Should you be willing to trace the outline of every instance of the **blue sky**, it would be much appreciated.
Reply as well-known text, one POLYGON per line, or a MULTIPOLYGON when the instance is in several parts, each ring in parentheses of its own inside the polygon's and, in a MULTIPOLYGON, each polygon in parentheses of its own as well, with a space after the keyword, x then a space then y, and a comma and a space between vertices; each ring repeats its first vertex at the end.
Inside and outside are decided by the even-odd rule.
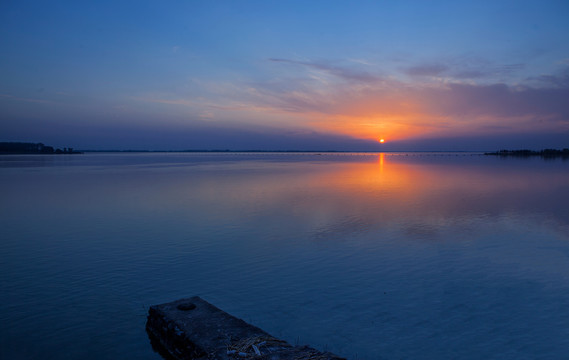
POLYGON ((30 141, 86 149, 222 149, 373 150, 489 150, 509 148, 569 147, 569 1, 240 1, 101 1, 90 3, 71 1, 7 1, 0 3, 0 141, 30 141))

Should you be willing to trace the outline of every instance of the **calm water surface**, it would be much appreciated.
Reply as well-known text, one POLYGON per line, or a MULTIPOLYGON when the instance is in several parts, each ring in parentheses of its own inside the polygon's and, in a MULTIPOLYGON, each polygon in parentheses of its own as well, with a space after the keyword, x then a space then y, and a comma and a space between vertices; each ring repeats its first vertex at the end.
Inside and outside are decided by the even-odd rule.
POLYGON ((151 347, 144 329, 148 306, 198 294, 219 307, 292 343, 308 344, 353 359, 511 359, 564 359, 569 351, 569 162, 560 160, 500 158, 469 154, 198 154, 96 154, 48 156, 0 156, 0 359, 160 359, 151 347))

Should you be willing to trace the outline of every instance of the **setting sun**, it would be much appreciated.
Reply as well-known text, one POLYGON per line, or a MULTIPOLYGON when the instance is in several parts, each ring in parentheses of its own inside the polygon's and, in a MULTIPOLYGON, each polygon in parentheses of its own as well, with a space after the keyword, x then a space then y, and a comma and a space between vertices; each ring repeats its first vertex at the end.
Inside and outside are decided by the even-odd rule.
POLYGON ((383 138, 379 140, 380 143, 384 143, 385 141, 383 138))

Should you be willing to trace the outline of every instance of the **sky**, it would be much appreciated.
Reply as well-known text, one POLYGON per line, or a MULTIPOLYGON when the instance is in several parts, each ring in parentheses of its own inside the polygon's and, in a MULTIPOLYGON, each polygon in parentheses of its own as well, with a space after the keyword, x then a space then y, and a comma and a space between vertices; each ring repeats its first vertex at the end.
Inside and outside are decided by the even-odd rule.
POLYGON ((79 149, 204 150, 290 150, 419 151, 569 148, 569 0, 446 1, 214 1, 49 1, 1 0, 0 11, 0 141, 26 141, 79 149))

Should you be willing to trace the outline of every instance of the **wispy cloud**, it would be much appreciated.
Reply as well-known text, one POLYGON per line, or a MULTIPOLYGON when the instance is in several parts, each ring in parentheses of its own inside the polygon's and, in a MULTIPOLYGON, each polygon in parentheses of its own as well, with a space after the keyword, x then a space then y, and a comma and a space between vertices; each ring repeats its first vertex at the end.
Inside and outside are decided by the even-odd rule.
MULTIPOLYGON (((477 69, 463 69, 444 64, 431 63, 407 68, 407 73, 421 77, 445 76, 445 81, 424 81, 416 82, 393 79, 371 82, 367 80, 358 82, 353 76, 351 83, 329 88, 323 95, 322 89, 314 90, 305 84, 295 89, 293 85, 263 87, 262 92, 270 95, 256 100, 269 102, 264 106, 286 111, 291 108, 296 112, 318 120, 319 126, 346 127, 348 123, 357 124, 368 129, 374 128, 378 131, 390 126, 394 132, 404 128, 414 127, 419 132, 443 131, 450 133, 456 131, 469 132, 516 131, 569 131, 569 78, 567 74, 539 76, 540 86, 523 86, 500 83, 463 83, 461 79, 491 78, 498 75, 524 70, 525 65, 520 63, 501 65, 484 64, 477 69), (489 128, 490 124, 500 128, 489 128), (294 90, 280 91, 285 88, 294 90)), ((354 124, 350 131, 359 131, 354 124)))
POLYGON ((557 88, 569 88, 569 66, 556 74, 545 74, 537 76, 527 78, 527 81, 540 85, 551 86, 557 88))
POLYGON ((279 58, 269 58, 268 61, 297 65, 325 72, 336 77, 347 81, 362 82, 368 83, 383 80, 380 76, 363 71, 346 67, 336 66, 326 62, 320 62, 302 61, 279 58))
POLYGON ((287 125, 339 132, 356 136, 370 138, 379 133, 387 133, 400 138, 433 134, 474 133, 492 133, 512 131, 569 131, 569 78, 568 74, 542 75, 522 86, 489 81, 497 74, 524 70, 524 64, 497 65, 479 61, 456 65, 449 63, 420 63, 404 68, 410 78, 384 77, 377 75, 383 71, 372 66, 370 72, 362 71, 355 63, 353 67, 334 65, 330 62, 302 61, 272 57, 271 62, 299 67, 310 71, 289 70, 265 81, 247 81, 223 83, 199 83, 209 95, 198 98, 186 98, 168 94, 147 96, 140 101, 182 106, 193 109, 197 119, 217 121, 237 117, 265 125, 287 125), (327 81, 315 79, 314 76, 322 76, 327 81), (481 78, 485 81, 462 81, 481 78))
POLYGON ((26 98, 18 97, 8 94, 0 94, 0 98, 8 99, 10 100, 17 101, 34 103, 45 104, 53 104, 54 102, 49 100, 30 98, 26 98))
POLYGON ((452 74, 452 77, 456 79, 462 80, 463 79, 479 79, 484 77, 488 75, 488 74, 480 70, 471 70, 465 69, 467 70, 460 70, 452 74))
POLYGON ((414 81, 434 79, 443 80, 447 82, 467 80, 474 80, 497 81, 506 82, 510 79, 515 79, 517 75, 526 68, 526 64, 522 63, 502 64, 496 64, 480 58, 464 55, 462 56, 445 58, 433 60, 421 61, 414 61, 409 65, 399 67, 400 71, 406 75, 415 78, 414 81))
POLYGON ((351 58, 347 60, 354 63, 365 65, 368 66, 375 66, 376 64, 365 59, 359 59, 351 58))
POLYGON ((443 73, 449 69, 447 65, 441 64, 422 64, 424 65, 413 66, 402 70, 407 74, 413 76, 437 76, 443 73))

